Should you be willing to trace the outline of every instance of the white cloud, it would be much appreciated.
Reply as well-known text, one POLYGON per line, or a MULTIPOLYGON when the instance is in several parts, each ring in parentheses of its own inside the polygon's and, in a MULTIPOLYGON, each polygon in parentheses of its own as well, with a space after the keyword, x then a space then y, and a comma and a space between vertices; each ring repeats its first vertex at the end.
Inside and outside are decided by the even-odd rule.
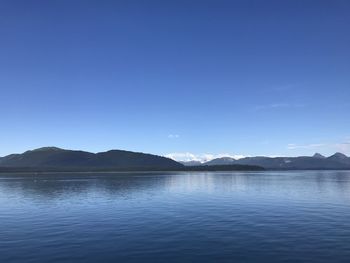
POLYGON ((174 153, 170 153, 165 155, 165 157, 170 158, 177 161, 199 161, 199 159, 193 154, 188 152, 184 152, 180 153, 181 152, 176 152, 174 153))
POLYGON ((319 144, 312 144, 302 145, 292 144, 288 144, 287 149, 293 150, 296 149, 310 149, 317 148, 325 146, 325 144, 321 144, 321 143, 319 144))
POLYGON ((170 139, 176 139, 180 137, 180 135, 176 134, 169 134, 168 137, 170 139))
POLYGON ((197 161, 204 162, 209 161, 216 158, 229 157, 236 159, 240 159, 245 157, 247 157, 243 155, 225 154, 227 153, 213 154, 207 153, 199 154, 195 154, 188 152, 176 152, 174 153, 170 153, 165 155, 165 157, 167 157, 177 161, 197 161))
POLYGON ((291 150, 304 149, 309 150, 314 149, 318 149, 328 153, 341 152, 348 155, 350 154, 350 140, 346 140, 342 142, 323 143, 309 144, 303 145, 293 144, 289 144, 287 145, 287 149, 291 150))
POLYGON ((346 142, 335 144, 335 147, 337 151, 347 154, 350 154, 350 141, 346 142))

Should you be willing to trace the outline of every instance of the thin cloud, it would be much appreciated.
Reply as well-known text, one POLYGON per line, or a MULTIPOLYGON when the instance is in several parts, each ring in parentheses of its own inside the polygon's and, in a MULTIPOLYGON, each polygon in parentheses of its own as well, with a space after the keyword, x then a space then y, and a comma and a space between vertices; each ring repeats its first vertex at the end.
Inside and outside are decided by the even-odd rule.
POLYGON ((281 103, 273 103, 275 104, 259 105, 254 108, 255 111, 267 110, 280 109, 297 108, 301 108, 305 106, 301 104, 297 104, 281 103))
POLYGON ((176 134, 169 134, 168 137, 170 139, 176 139, 180 138, 180 135, 176 134))
POLYGON ((288 144, 287 149, 293 150, 296 149, 310 149, 317 148, 325 146, 326 145, 321 143, 319 144, 312 144, 302 145, 292 144, 288 144))
POLYGON ((336 147, 337 151, 347 154, 350 154, 350 141, 345 141, 347 142, 343 142, 341 143, 335 144, 335 149, 336 147))
POLYGON ((346 140, 342 142, 325 143, 309 144, 303 145, 293 144, 289 144, 287 145, 287 149, 291 150, 306 149, 304 150, 319 149, 323 149, 321 150, 329 153, 336 152, 341 152, 345 154, 350 154, 350 140, 346 140))

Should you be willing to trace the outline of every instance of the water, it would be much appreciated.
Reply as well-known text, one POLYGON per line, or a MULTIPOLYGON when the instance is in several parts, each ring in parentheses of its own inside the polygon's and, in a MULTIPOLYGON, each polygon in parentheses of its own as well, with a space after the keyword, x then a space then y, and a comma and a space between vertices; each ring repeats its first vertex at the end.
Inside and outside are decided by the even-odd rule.
POLYGON ((44 175, 24 174, 0 174, 0 262, 196 262, 350 262, 350 171, 301 171, 295 172, 197 173, 69 174, 48 174, 44 175))

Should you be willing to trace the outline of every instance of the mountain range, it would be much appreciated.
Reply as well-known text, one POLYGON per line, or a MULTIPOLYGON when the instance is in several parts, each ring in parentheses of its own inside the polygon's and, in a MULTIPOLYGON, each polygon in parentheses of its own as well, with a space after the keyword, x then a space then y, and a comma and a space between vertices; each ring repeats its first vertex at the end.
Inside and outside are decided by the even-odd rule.
POLYGON ((46 170, 58 171, 138 171, 142 170, 155 171, 165 170, 170 171, 215 171, 250 170, 310 170, 339 169, 341 170, 350 169, 350 158, 341 153, 336 153, 332 156, 326 157, 318 153, 312 156, 288 157, 268 157, 262 156, 241 158, 237 160, 230 157, 225 157, 214 159, 204 163, 196 161, 186 162, 181 163, 165 157, 150 154, 120 150, 112 150, 104 152, 94 153, 76 150, 67 150, 54 147, 45 147, 33 150, 30 150, 20 154, 13 154, 0 158, 0 171, 48 171, 46 170))
POLYGON ((210 165, 212 166, 204 165, 187 167, 180 163, 168 158, 150 154, 120 150, 113 150, 97 153, 93 153, 84 151, 68 150, 62 149, 55 147, 45 147, 27 151, 21 154, 13 154, 0 158, 0 171, 7 172, 38 171, 231 171, 236 170, 240 171, 251 170, 264 170, 262 167, 246 165, 210 165))
MULTIPOLYGON (((288 157, 268 157, 262 156, 252 157, 248 157, 236 160, 236 159, 228 157, 224 157, 211 160, 207 162, 201 163, 201 165, 253 165, 262 167, 266 169, 273 170, 311 170, 338 169, 350 169, 350 158, 345 155, 341 153, 336 153, 332 156, 326 157, 318 153, 317 153, 312 156, 288 157)), ((192 165, 193 161, 189 162, 182 162, 182 164, 190 166, 192 165)))
POLYGON ((35 168, 58 170, 107 170, 111 169, 116 170, 160 170, 179 169, 183 167, 183 165, 171 159, 155 155, 121 150, 112 150, 104 152, 96 153, 87 152, 83 151, 67 150, 54 147, 44 147, 38 149, 27 151, 21 154, 13 154, 0 158, 0 167, 9 169, 10 168, 25 168, 32 170, 35 168))

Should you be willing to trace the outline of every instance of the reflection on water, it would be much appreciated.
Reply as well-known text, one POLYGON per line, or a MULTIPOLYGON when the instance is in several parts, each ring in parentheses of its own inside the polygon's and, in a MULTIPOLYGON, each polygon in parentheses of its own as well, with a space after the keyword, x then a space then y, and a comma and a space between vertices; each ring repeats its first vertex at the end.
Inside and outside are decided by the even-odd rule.
POLYGON ((310 262, 346 262, 350 255, 350 172, 343 171, 286 172, 150 173, 15 174, 0 174, 0 262, 141 262, 230 262, 234 261, 257 262, 305 261, 310 262))

